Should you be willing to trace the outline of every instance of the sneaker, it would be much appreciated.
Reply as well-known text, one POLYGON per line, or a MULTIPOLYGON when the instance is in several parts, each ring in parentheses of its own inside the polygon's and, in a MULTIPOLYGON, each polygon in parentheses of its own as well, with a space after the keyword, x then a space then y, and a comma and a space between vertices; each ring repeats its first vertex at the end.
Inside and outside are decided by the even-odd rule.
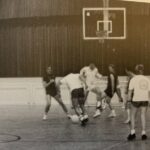
POLYGON ((132 141, 136 139, 136 137, 135 133, 133 134, 129 134, 127 138, 129 140, 127 141, 132 141))
POLYGON ((145 134, 144 133, 141 137, 142 140, 146 140, 147 139, 147 135, 145 134))
POLYGON ((101 113, 99 109, 98 108, 93 116, 95 118, 101 115, 101 113))
POLYGON ((116 117, 116 115, 115 111, 112 111, 108 117, 116 117))
POLYGON ((123 102, 123 98, 119 98, 119 102, 123 103, 121 102, 123 102))
POLYGON ((125 105, 124 106, 123 104, 122 109, 125 109, 125 105))
POLYGON ((47 120, 47 115, 44 115, 43 118, 43 120, 47 120))
POLYGON ((81 126, 84 127, 86 126, 86 122, 84 121, 85 120, 81 121, 81 126))
POLYGON ((79 118, 80 122, 81 122, 81 126, 85 127, 86 125, 86 121, 84 120, 84 116, 81 115, 79 118))
POLYGON ((105 109, 106 109, 107 104, 103 99, 101 107, 103 111, 105 109))
POLYGON ((88 115, 84 115, 83 117, 85 122, 88 122, 89 120, 88 115))
POLYGON ((123 123, 126 124, 130 124, 132 122, 128 119, 123 123))
POLYGON ((67 114, 67 118, 70 119, 71 119, 71 115, 69 114, 67 114))

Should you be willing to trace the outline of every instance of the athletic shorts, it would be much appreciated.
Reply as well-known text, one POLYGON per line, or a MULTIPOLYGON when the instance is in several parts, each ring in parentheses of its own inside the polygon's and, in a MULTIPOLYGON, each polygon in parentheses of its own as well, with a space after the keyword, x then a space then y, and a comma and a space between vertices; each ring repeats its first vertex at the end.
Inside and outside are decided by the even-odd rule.
POLYGON ((71 97, 74 98, 84 98, 85 94, 84 96, 84 89, 82 88, 78 88, 80 89, 74 89, 71 93, 71 97))
POLYGON ((139 108, 140 107, 147 107, 149 103, 147 102, 149 101, 142 101, 134 102, 136 101, 133 102, 132 100, 131 104, 135 107, 139 108))
POLYGON ((110 92, 106 90, 104 91, 106 95, 110 98, 112 98, 113 97, 115 92, 113 94, 110 92))
POLYGON ((58 96, 56 95, 58 94, 56 90, 52 90, 50 91, 46 91, 46 94, 51 96, 52 97, 58 96))

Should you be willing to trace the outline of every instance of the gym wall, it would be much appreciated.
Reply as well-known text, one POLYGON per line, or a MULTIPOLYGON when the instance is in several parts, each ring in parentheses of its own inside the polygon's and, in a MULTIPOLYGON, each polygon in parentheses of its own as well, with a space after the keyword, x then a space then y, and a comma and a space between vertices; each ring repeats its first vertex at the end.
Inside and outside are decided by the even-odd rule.
POLYGON ((118 73, 120 75, 125 75, 124 68, 126 66, 132 67, 137 63, 144 63, 146 74, 150 74, 150 60, 149 62, 150 54, 150 46, 149 42, 150 36, 150 4, 127 2, 116 0, 110 1, 110 7, 125 7, 127 10, 127 40, 111 40, 105 41, 104 45, 100 45, 98 41, 84 41, 82 37, 82 7, 102 7, 102 0, 12 0, 1 0, 0 3, 0 71, 0 77, 28 77, 43 76, 46 67, 50 64, 54 69, 56 76, 63 76, 71 72, 78 72, 83 66, 87 65, 91 62, 94 62, 98 67, 102 74, 107 74, 107 65, 111 63, 116 64, 118 73))

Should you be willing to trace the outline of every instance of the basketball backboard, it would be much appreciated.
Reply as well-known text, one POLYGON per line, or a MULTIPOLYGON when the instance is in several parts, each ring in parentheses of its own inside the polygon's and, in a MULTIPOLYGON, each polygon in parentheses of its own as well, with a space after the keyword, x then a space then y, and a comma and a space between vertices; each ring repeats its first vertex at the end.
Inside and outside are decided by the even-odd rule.
POLYGON ((83 39, 86 40, 98 40, 102 38, 103 39, 125 39, 126 37, 126 9, 124 8, 118 8, 112 7, 114 8, 107 7, 109 8, 83 8, 82 14, 83 20, 83 39), (103 34, 100 33, 105 33, 105 36, 99 36, 103 34), (98 33, 100 34, 97 34, 98 33))

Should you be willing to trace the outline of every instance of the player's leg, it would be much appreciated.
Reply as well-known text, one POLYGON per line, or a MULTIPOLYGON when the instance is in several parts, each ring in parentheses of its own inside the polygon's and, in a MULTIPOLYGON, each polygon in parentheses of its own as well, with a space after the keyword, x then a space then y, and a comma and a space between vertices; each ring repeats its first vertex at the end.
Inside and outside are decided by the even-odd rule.
POLYGON ((138 103, 132 102, 131 105, 131 114, 130 112, 131 118, 131 122, 130 129, 130 133, 127 138, 129 141, 134 140, 136 138, 135 129, 135 118, 139 105, 138 107, 138 103))
POLYGON ((116 90, 116 93, 119 99, 119 102, 123 102, 122 94, 121 93, 121 89, 119 85, 116 90))
POLYGON ((57 101, 62 108, 65 113, 66 113, 67 117, 71 118, 70 117, 68 110, 66 106, 62 100, 60 95, 57 95, 54 97, 56 101, 57 101))
POLYGON ((116 117, 116 113, 114 108, 111 103, 111 100, 112 98, 108 96, 106 96, 105 100, 106 98, 106 103, 107 103, 111 111, 111 112, 108 117, 116 117))
POLYGON ((79 88, 81 89, 78 89, 78 103, 82 113, 84 115, 86 111, 85 107, 86 97, 87 96, 86 93, 83 88, 79 88))
POLYGON ((81 107, 82 113, 80 116, 80 121, 82 121, 82 125, 86 125, 84 124, 88 121, 88 117, 85 107, 84 103, 85 105, 85 101, 84 97, 80 97, 78 100, 79 104, 80 109, 81 107))
POLYGON ((91 91, 96 94, 96 101, 97 99, 96 106, 96 110, 94 115, 92 116, 95 118, 101 115, 102 107, 102 99, 104 99, 106 95, 103 93, 99 87, 95 88, 91 91))
POLYGON ((141 106, 141 125, 142 125, 142 133, 141 132, 142 136, 141 136, 142 140, 146 140, 147 139, 147 135, 146 135, 146 112, 147 112, 147 106, 146 105, 148 105, 148 103, 147 102, 145 102, 146 105, 145 106, 141 106), (147 104, 146 103, 147 103, 147 104))
POLYGON ((78 99, 79 105, 82 111, 83 119, 86 121, 88 121, 88 117, 85 107, 85 101, 86 101, 85 97, 86 95, 84 93, 84 89, 82 88, 80 88, 79 91, 78 95, 79 93, 78 97, 79 95, 78 99))
POLYGON ((130 102, 127 102, 126 100, 125 104, 125 108, 127 116, 127 118, 124 123, 127 124, 129 124, 131 119, 130 118, 130 106, 131 108, 130 104, 131 106, 130 102))
POLYGON ((102 98, 101 97, 97 95, 96 98, 97 99, 96 106, 96 110, 93 116, 95 118, 101 115, 102 107, 102 98))
POLYGON ((73 108, 75 112, 79 117, 80 115, 81 117, 82 113, 79 107, 78 98, 72 97, 71 101, 72 99, 72 102, 73 108))
POLYGON ((89 93, 89 90, 86 90, 86 88, 84 91, 85 95, 84 93, 85 96, 84 97, 86 103, 89 93))
POLYGON ((131 119, 130 118, 130 109, 128 107, 126 110, 127 114, 127 118, 124 123, 127 124, 129 124, 131 119))
POLYGON ((51 106, 51 97, 48 93, 46 96, 46 104, 44 113, 43 120, 47 120, 47 115, 51 106))

